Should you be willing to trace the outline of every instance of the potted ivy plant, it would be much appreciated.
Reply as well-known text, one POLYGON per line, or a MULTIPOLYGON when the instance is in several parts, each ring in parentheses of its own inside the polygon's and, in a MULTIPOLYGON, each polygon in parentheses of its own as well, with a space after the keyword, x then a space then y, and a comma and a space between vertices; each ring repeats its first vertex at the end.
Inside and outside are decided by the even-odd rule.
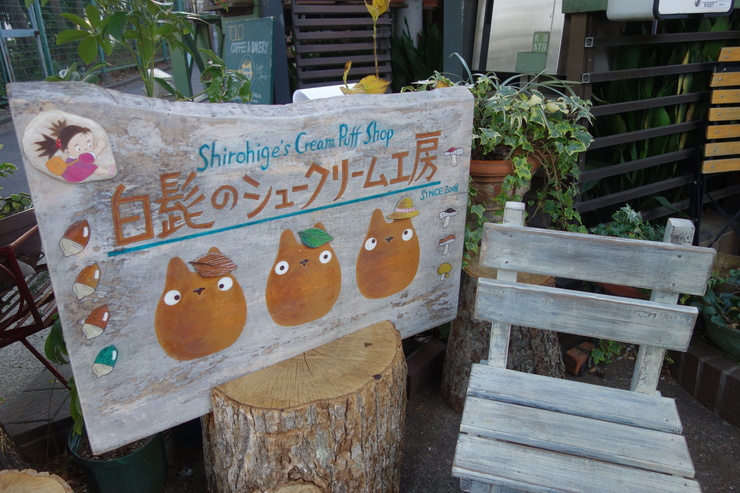
MULTIPOLYGON (((634 210, 629 204, 625 204, 612 215, 612 221, 599 224, 588 231, 593 234, 651 241, 663 241, 665 226, 654 225, 644 220, 640 212, 634 210)), ((611 294, 640 299, 648 299, 650 294, 649 290, 642 290, 637 288, 606 283, 599 283, 600 287, 611 294)))
POLYGON ((579 213, 573 208, 578 190, 577 181, 579 176, 578 155, 587 149, 593 139, 584 124, 591 121, 590 102, 577 96, 569 83, 547 75, 516 75, 501 81, 494 73, 468 75, 468 80, 456 84, 436 71, 429 79, 414 83, 412 90, 424 90, 455 85, 466 85, 474 98, 473 137, 471 145, 471 174, 475 194, 473 202, 485 206, 487 220, 496 219, 495 211, 502 209, 507 200, 520 201, 530 186, 533 172, 541 167, 544 180, 543 186, 537 191, 533 204, 550 220, 550 225, 556 229, 584 231, 579 213))
POLYGON ((703 297, 693 300, 691 304, 697 306, 701 311, 706 333, 710 340, 720 349, 728 354, 736 360, 740 362, 740 269, 730 269, 724 272, 713 272, 708 282, 706 291, 703 297))

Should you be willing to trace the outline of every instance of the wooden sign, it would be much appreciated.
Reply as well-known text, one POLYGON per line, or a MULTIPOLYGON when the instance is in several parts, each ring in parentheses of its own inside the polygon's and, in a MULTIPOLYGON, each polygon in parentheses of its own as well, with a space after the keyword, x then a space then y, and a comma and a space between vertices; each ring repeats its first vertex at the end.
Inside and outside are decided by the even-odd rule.
POLYGON ((272 104, 273 92, 273 72, 272 68, 273 54, 273 18, 223 17, 221 22, 224 39, 222 57, 228 69, 238 71, 242 73, 250 79, 252 94, 252 103, 259 104, 272 104))
POLYGON ((65 335, 93 449, 102 452, 209 412, 211 387, 301 353, 382 320, 391 320, 405 337, 452 320, 456 314, 463 245, 472 122, 472 100, 467 88, 452 88, 419 93, 344 96, 284 106, 177 103, 117 93, 81 83, 22 83, 10 85, 10 105, 22 150, 65 335))

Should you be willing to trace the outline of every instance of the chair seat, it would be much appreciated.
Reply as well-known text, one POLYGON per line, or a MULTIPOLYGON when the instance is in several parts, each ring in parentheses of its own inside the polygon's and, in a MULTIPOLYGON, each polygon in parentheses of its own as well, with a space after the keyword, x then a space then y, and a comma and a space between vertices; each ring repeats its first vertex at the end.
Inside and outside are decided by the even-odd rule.
POLYGON ((701 491, 697 482, 692 480, 694 469, 681 428, 674 400, 653 395, 584 384, 481 365, 473 365, 453 470, 454 475, 525 491, 581 491, 585 492, 662 491, 668 492, 701 491))

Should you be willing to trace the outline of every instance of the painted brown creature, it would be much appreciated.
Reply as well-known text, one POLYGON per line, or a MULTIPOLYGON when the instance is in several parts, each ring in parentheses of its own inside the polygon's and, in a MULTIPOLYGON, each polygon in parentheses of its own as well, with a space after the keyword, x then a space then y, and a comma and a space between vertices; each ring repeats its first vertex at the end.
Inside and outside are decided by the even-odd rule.
POLYGON ((387 223, 380 209, 375 209, 371 217, 367 233, 357 258, 356 269, 357 286, 364 297, 371 299, 385 298, 401 291, 408 287, 416 275, 420 258, 420 248, 417 234, 410 219, 420 213, 414 208, 411 199, 407 197, 399 201, 394 212, 388 215, 392 222, 387 223))
POLYGON ((277 256, 269 275, 266 288, 266 304, 272 319, 278 324, 284 326, 295 326, 316 320, 327 314, 335 304, 339 296, 341 287, 341 268, 335 252, 329 243, 333 238, 326 232, 322 223, 316 223, 313 228, 299 232, 301 243, 297 241, 291 230, 284 230, 281 235, 277 256))
POLYGON ((221 351, 231 346, 238 338, 246 325, 247 313, 247 302, 243 291, 238 281, 231 273, 237 266, 214 247, 209 250, 208 254, 190 263, 196 271, 192 272, 181 258, 175 257, 170 259, 167 271, 164 290, 156 308, 154 326, 160 345, 168 355, 177 360, 186 361, 204 357, 221 351))

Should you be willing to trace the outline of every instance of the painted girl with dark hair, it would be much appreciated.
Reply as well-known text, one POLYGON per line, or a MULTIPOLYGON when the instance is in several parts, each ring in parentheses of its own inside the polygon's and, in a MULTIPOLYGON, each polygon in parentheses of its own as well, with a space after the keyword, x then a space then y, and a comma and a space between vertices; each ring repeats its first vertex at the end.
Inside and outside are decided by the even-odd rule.
POLYGON ((72 183, 78 183, 84 181, 93 174, 111 174, 112 170, 105 170, 95 164, 96 157, 104 147, 104 143, 98 139, 96 140, 89 128, 76 125, 67 125, 66 120, 59 120, 51 126, 51 135, 42 134, 43 140, 36 142, 40 156, 50 158, 46 163, 47 169, 54 174, 60 176, 66 181, 72 183))

